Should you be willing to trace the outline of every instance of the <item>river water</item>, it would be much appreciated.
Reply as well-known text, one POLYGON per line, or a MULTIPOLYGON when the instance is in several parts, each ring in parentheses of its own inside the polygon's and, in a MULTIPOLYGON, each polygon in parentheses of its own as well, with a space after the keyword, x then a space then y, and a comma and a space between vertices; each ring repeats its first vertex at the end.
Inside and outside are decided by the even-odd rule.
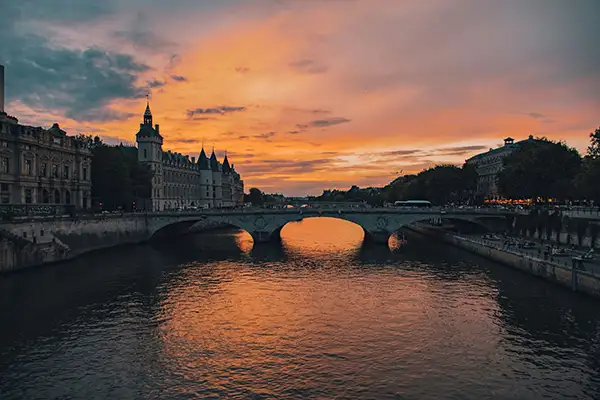
POLYGON ((260 246, 252 250, 252 240, 247 233, 206 233, 155 246, 141 246, 109 250, 62 264, 0 277, 0 399, 185 399, 189 398, 256 399, 516 399, 559 398, 600 399, 600 302, 422 237, 412 237, 404 244, 392 239, 390 250, 380 247, 362 247, 362 230, 349 222, 327 219, 309 219, 284 227, 281 246, 260 246))

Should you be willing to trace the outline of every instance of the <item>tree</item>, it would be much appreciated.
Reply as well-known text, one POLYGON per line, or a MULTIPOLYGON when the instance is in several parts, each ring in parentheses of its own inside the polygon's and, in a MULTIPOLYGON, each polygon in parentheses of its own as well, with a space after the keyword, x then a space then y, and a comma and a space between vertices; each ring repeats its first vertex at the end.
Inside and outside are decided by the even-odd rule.
POLYGON ((92 170, 91 174, 92 184, 92 196, 97 203, 102 203, 103 209, 110 210, 121 208, 125 210, 131 209, 133 202, 150 198, 153 173, 147 165, 138 162, 136 147, 111 146, 103 145, 99 139, 90 141, 92 148, 92 170))
POLYGON ((498 185, 500 193, 506 198, 531 198, 535 200, 539 197, 546 199, 553 198, 564 199, 571 198, 574 193, 573 179, 579 172, 581 168, 581 157, 577 151, 561 142, 555 142, 543 138, 530 142, 522 143, 519 148, 504 159, 504 167, 498 176, 498 185))
POLYGON ((589 134, 590 138, 590 144, 588 147, 587 152, 587 156, 593 159, 597 159, 600 158, 600 127, 593 132, 589 134))
POLYGON ((264 204, 264 196, 263 192, 256 188, 250 188, 249 193, 246 197, 245 201, 248 202, 252 203, 252 205, 257 206, 264 204))

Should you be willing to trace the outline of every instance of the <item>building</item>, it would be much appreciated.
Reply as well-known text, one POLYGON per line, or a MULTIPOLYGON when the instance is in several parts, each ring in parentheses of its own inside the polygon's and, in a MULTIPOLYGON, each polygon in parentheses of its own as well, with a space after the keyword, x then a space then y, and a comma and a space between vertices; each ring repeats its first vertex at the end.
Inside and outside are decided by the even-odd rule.
POLYGON ((213 148, 212 155, 208 158, 203 147, 200 152, 197 160, 193 157, 169 151, 163 151, 163 141, 158 124, 153 126, 153 117, 148 102, 136 139, 138 146, 138 161, 149 166, 153 172, 151 198, 151 209, 156 210, 163 210, 193 207, 235 207, 243 204, 244 183, 239 174, 225 155, 223 163, 219 162, 213 148))
POLYGON ((503 170, 503 159, 517 149, 523 143, 535 140, 531 134, 528 139, 520 141, 515 143, 513 138, 509 137, 504 139, 504 145, 495 149, 489 149, 489 151, 474 156, 465 161, 466 163, 474 165, 478 174, 478 178, 476 196, 481 199, 488 200, 498 199, 500 197, 497 185, 498 174, 503 170))
POLYGON ((91 207, 91 153, 84 143, 76 138, 68 135, 55 123, 50 129, 21 125, 16 117, 7 114, 4 109, 4 67, 0 64, 0 204, 16 204, 72 205, 83 208, 91 207))

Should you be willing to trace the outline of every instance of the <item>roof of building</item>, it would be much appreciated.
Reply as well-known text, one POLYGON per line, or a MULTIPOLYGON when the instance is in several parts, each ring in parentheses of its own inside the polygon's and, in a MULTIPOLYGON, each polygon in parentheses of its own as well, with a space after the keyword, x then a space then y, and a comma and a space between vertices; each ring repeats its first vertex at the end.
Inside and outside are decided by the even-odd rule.
POLYGON ((230 173, 232 170, 231 165, 230 167, 229 163, 226 153, 223 161, 222 168, 223 172, 228 173, 230 173))
POLYGON ((199 155, 198 162, 199 168, 202 170, 210 170, 209 162, 208 157, 207 157, 203 147, 202 147, 201 151, 199 155))
POLYGON ((219 168, 218 161, 215 153, 213 148, 213 150, 210 159, 210 166, 213 171, 218 171, 219 168))
MULTIPOLYGON (((528 139, 525 139, 515 143, 509 143, 494 149, 492 148, 486 152, 477 154, 478 155, 473 156, 466 160, 466 162, 489 156, 496 153, 500 153, 508 151, 512 151, 520 146, 521 144, 534 141, 533 135, 529 135, 528 139)), ((508 137, 505 141, 512 139, 513 138, 508 137)))

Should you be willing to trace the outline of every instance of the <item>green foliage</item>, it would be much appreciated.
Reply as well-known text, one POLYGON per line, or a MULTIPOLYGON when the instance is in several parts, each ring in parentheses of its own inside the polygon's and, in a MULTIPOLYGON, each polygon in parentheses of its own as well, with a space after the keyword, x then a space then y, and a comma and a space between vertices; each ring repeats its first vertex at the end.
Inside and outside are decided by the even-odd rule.
POLYGON ((504 159, 504 168, 498 176, 498 187, 501 194, 507 198, 531 198, 535 199, 539 197, 546 199, 551 198, 566 199, 574 197, 575 191, 573 180, 580 171, 581 167, 581 158, 577 150, 570 148, 564 143, 550 141, 543 138, 530 142, 525 142, 519 148, 504 159))
POLYGON ((446 204, 450 202, 459 202, 471 199, 477 184, 477 173, 475 169, 472 165, 466 164, 462 168, 452 165, 439 165, 423 171, 416 175, 409 175, 397 180, 391 184, 388 190, 388 201, 424 199, 422 200, 428 200, 435 204, 446 204))
POLYGON ((137 159, 137 149, 133 147, 111 146, 103 144, 99 138, 86 141, 91 147, 93 156, 92 161, 92 196, 96 203, 102 203, 105 210, 113 210, 119 208, 130 210, 134 201, 141 203, 146 199, 150 199, 151 191, 152 172, 147 165, 139 163, 137 159))
POLYGON ((243 197, 245 197, 244 201, 247 203, 252 203, 252 205, 257 206, 263 205, 265 200, 264 195, 264 193, 260 190, 256 188, 250 188, 249 192, 248 194, 243 197))
POLYGON ((599 159, 600 157, 600 128, 599 128, 594 131, 595 132, 590 133, 590 144, 587 151, 587 156, 593 159, 599 159))

